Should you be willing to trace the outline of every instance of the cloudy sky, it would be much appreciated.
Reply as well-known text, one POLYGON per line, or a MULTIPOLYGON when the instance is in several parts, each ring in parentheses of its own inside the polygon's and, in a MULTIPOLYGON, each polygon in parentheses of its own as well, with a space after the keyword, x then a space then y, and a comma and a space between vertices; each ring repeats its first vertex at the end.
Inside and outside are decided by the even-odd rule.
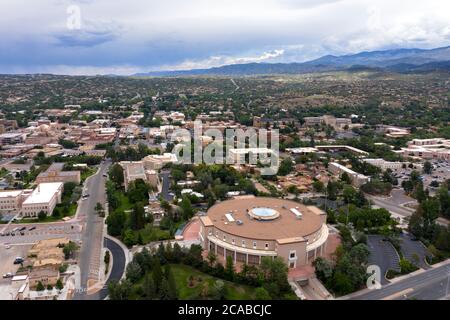
POLYGON ((308 60, 328 54, 344 54, 370 50, 406 47, 430 48, 450 45, 450 1, 446 0, 201 0, 36 0, 0 0, 0 73, 112 74, 132 74, 138 72, 161 70, 174 70, 209 67, 235 63, 260 62, 287 62, 308 60))

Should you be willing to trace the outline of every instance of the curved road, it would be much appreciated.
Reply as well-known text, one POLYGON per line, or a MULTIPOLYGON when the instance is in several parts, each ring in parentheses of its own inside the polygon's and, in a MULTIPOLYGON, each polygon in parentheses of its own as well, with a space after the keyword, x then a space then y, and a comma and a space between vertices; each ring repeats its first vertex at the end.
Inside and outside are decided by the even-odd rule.
POLYGON ((120 245, 116 242, 108 238, 104 238, 104 243, 105 247, 111 251, 112 259, 112 267, 111 272, 105 284, 101 290, 93 294, 84 296, 84 300, 105 300, 108 295, 108 286, 111 282, 111 281, 115 280, 119 281, 122 277, 125 271, 125 267, 126 261, 125 253, 120 245))
POLYGON ((112 240, 104 237, 104 246, 109 249, 112 255, 112 269, 110 275, 105 284, 103 288, 98 292, 94 294, 87 296, 86 295, 86 299, 91 300, 104 300, 108 295, 108 286, 111 281, 116 280, 120 280, 124 273, 125 269, 126 259, 125 254, 122 248, 119 244, 112 240))

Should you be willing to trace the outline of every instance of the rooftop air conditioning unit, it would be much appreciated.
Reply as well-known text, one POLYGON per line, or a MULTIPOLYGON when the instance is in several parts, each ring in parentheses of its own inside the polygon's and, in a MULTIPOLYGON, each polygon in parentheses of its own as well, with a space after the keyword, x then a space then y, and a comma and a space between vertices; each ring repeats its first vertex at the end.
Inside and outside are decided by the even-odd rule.
POLYGON ((237 225, 243 225, 243 221, 239 220, 237 221, 237 225))

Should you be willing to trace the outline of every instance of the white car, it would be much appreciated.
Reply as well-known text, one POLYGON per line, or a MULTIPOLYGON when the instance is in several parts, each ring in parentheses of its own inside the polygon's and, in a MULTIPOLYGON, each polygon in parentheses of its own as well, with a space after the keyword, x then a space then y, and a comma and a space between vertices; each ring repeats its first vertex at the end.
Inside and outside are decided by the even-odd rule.
POLYGON ((5 279, 12 278, 14 277, 13 273, 10 272, 3 275, 4 280, 5 279))

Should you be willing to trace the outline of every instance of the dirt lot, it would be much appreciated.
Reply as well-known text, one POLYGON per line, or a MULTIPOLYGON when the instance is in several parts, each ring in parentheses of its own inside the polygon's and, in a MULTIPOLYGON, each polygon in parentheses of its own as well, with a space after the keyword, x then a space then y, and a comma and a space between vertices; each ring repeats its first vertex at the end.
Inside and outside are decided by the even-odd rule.
POLYGON ((32 247, 29 245, 17 246, 13 246, 12 245, 10 249, 6 249, 4 245, 0 245, 0 284, 5 283, 9 283, 11 279, 3 279, 3 274, 10 272, 15 273, 20 266, 21 265, 14 265, 13 263, 16 257, 21 257, 26 258, 28 250, 32 247))

